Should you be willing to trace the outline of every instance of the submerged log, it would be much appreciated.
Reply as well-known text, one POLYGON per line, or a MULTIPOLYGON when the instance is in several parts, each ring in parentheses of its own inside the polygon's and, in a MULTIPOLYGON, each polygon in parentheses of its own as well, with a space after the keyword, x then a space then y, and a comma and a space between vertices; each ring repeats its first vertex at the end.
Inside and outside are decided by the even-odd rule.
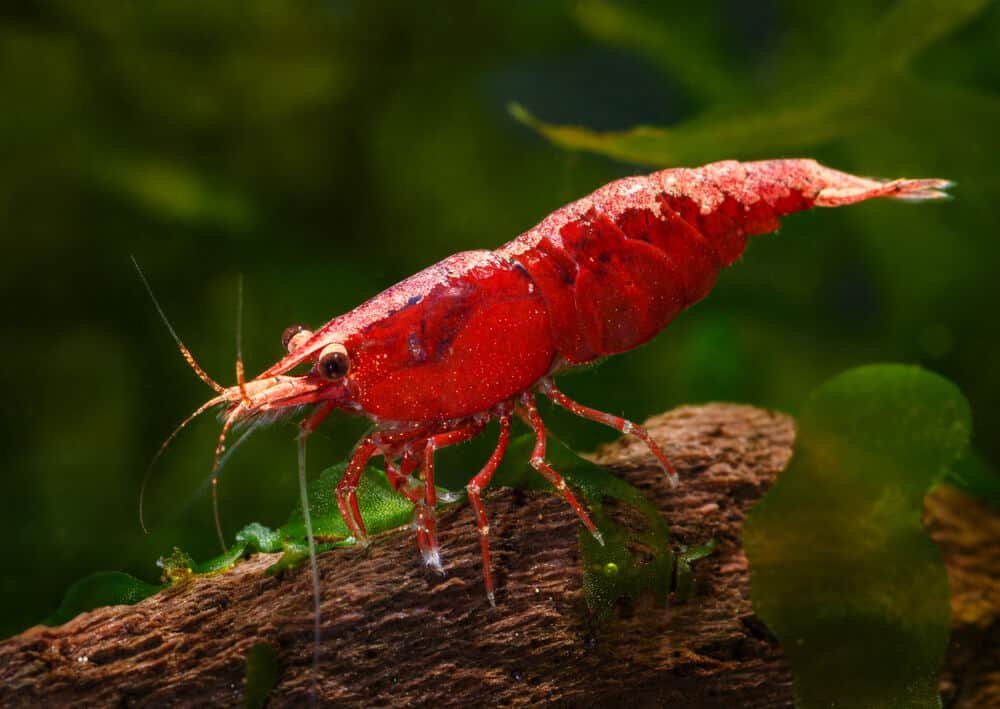
MULTIPOLYGON (((672 491, 645 448, 625 439, 601 448, 593 458, 640 489, 670 522, 673 544, 697 545, 713 537, 720 543, 714 554, 698 563, 693 595, 659 606, 651 597, 622 601, 605 623, 597 623, 585 604, 577 539, 579 524, 569 507, 552 495, 504 489, 487 492, 498 606, 491 609, 483 593, 478 542, 471 512, 464 504, 442 514, 439 527, 446 572, 443 576, 421 566, 409 530, 379 536, 366 550, 342 549, 321 554, 319 564, 323 594, 319 671, 314 673, 311 581, 306 567, 275 578, 262 575, 277 555, 260 554, 219 575, 198 578, 134 605, 98 609, 57 628, 38 627, 0 643, 0 705, 243 705, 247 651, 260 642, 276 649, 279 675, 268 706, 301 705, 311 699, 330 705, 607 704, 623 701, 656 705, 773 707, 792 704, 792 679, 778 643, 751 611, 747 562, 740 543, 745 514, 785 467, 792 453, 794 425, 790 417, 745 406, 710 405, 679 408, 646 423, 678 468, 682 484, 672 491)), ((928 528, 942 547, 952 583, 955 632, 941 683, 947 705, 984 706, 997 697, 1000 638, 1000 555, 996 543, 1000 514, 944 489, 928 498, 928 528)))

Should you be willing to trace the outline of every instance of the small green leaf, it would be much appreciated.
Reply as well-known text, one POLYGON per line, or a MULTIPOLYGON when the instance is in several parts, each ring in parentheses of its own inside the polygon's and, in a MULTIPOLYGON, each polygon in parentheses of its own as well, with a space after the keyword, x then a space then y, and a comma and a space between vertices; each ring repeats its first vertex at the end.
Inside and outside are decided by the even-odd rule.
POLYGON ((695 584, 694 563, 712 554, 718 545, 717 540, 713 539, 700 546, 689 548, 683 548, 677 555, 675 577, 673 589, 675 598, 680 601, 687 600, 693 593, 695 584))
POLYGON ((96 572, 74 583, 67 591, 57 610, 44 620, 43 624, 52 626, 63 624, 81 613, 105 606, 116 605, 132 605, 158 592, 162 587, 147 583, 126 573, 113 571, 111 572, 96 572))
POLYGON ((245 702, 246 709, 261 709, 266 706, 268 696, 277 684, 280 677, 280 670, 277 651, 271 644, 261 642, 254 645, 248 650, 246 661, 245 702))
MULTIPOLYGON (((547 460, 583 498, 583 502, 603 537, 603 546, 587 531, 581 527, 579 541, 584 571, 584 588, 588 604, 599 620, 607 617, 622 597, 636 598, 650 592, 661 602, 665 601, 670 589, 675 556, 669 544, 669 531, 666 523, 656 509, 636 488, 597 465, 578 456, 564 444, 550 436, 546 453, 547 460), (611 516, 612 508, 639 523, 625 527, 616 523, 611 516)), ((492 484, 556 493, 550 483, 525 462, 530 459, 534 445, 534 435, 524 435, 512 441, 506 457, 492 484)))
MULTIPOLYGON (((369 467, 363 473, 357 491, 359 506, 368 533, 372 535, 402 526, 410 522, 413 507, 406 498, 392 489, 383 471, 369 467)), ((307 488, 311 519, 314 537, 320 540, 343 540, 349 536, 348 528, 342 517, 337 503, 336 486, 346 469, 348 463, 344 462, 326 469, 307 488)), ((283 540, 305 543, 306 535, 301 509, 296 507, 291 514, 288 521, 279 531, 283 540)))
POLYGON ((227 570, 235 565, 242 557, 247 550, 248 545, 244 542, 240 542, 228 548, 224 554, 194 565, 190 570, 195 574, 209 574, 227 570))
POLYGON ((235 544, 231 546, 222 554, 203 562, 197 563, 186 553, 177 548, 165 559, 161 560, 161 565, 167 578, 175 582, 185 579, 194 574, 209 574, 227 570, 233 566, 245 555, 258 552, 277 552, 282 550, 282 540, 279 532, 258 523, 251 523, 238 532, 235 539, 235 544))
MULTIPOLYGON (((307 491, 314 539, 317 543, 317 552, 353 544, 337 503, 336 487, 348 464, 344 462, 324 470, 318 479, 309 484, 307 491)), ((410 523, 413 505, 404 497, 392 489, 383 471, 369 467, 364 471, 357 490, 359 506, 368 533, 372 535, 394 529, 410 523)), ((278 531, 284 555, 265 572, 272 575, 298 566, 308 559, 307 536, 301 509, 297 507, 291 513, 288 522, 278 531)))
POLYGON ((682 561, 688 564, 691 564, 702 559, 706 558, 712 554, 718 546, 718 540, 712 539, 704 544, 694 547, 682 549, 679 555, 682 561))
POLYGON ((281 536, 280 532, 269 528, 255 522, 247 525, 236 534, 236 543, 243 543, 253 550, 261 552, 268 553, 280 551, 282 547, 281 536))
MULTIPOLYGON (((283 554, 275 563, 268 566, 265 572, 265 576, 273 576, 298 567, 307 561, 309 557, 308 547, 304 544, 300 545, 288 545, 285 549, 283 554)), ((322 550, 318 544, 316 550, 318 554, 322 550)))
POLYGON ((802 707, 939 706, 938 673, 948 640, 950 612, 947 575, 939 552, 921 526, 924 493, 941 480, 967 446, 971 428, 969 405, 955 386, 941 377, 916 368, 897 365, 880 365, 853 369, 827 382, 814 393, 803 410, 793 463, 749 513, 743 535, 751 569, 752 597, 755 611, 776 634, 792 666, 797 704, 802 707))
MULTIPOLYGON (((283 544, 283 555, 265 570, 265 575, 272 576, 298 567, 307 561, 309 557, 309 546, 305 543, 299 543, 285 540, 283 544)), ((355 542, 349 539, 335 542, 319 543, 314 546, 317 554, 336 548, 353 546, 355 542)))

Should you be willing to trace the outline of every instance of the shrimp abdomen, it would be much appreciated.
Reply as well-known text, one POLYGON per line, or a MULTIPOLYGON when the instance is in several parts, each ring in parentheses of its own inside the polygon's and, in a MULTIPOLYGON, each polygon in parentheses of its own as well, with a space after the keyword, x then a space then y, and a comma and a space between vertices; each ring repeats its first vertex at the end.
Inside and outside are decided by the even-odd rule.
POLYGON ((539 286, 549 309, 553 337, 562 361, 579 364, 637 347, 652 338, 682 310, 708 295, 722 267, 737 261, 745 250, 748 237, 777 230, 780 217, 817 206, 841 206, 880 197, 913 200, 941 198, 947 180, 873 180, 830 169, 808 158, 743 163, 729 160, 691 169, 681 168, 615 181, 554 213, 536 227, 497 251, 523 265, 539 286))

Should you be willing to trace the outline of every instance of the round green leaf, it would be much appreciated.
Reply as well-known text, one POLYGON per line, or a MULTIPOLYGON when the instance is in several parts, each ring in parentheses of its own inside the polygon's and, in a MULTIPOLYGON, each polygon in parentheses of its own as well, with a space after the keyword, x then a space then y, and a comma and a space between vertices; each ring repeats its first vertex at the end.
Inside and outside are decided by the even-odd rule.
POLYGON ((947 380, 917 368, 897 365, 877 365, 853 369, 827 382, 812 395, 801 416, 795 458, 765 497, 750 511, 745 528, 745 544, 751 567, 752 597, 755 611, 776 634, 792 666, 797 704, 803 707, 934 707, 939 705, 938 672, 948 640, 950 613, 947 576, 939 552, 921 527, 922 501, 927 491, 942 479, 967 446, 971 425, 969 406, 959 390, 947 380))

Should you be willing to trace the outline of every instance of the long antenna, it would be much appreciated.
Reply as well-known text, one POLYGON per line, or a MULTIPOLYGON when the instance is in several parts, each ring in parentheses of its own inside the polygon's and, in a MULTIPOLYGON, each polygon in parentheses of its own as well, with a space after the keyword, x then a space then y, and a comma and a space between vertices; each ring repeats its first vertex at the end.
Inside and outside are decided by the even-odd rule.
POLYGON ((134 256, 130 254, 130 258, 145 288, 162 320, 178 346, 183 357, 199 378, 219 394, 223 393, 225 389, 211 378, 201 367, 181 340, 169 321, 163 309, 155 296, 151 287, 143 272, 134 256))

